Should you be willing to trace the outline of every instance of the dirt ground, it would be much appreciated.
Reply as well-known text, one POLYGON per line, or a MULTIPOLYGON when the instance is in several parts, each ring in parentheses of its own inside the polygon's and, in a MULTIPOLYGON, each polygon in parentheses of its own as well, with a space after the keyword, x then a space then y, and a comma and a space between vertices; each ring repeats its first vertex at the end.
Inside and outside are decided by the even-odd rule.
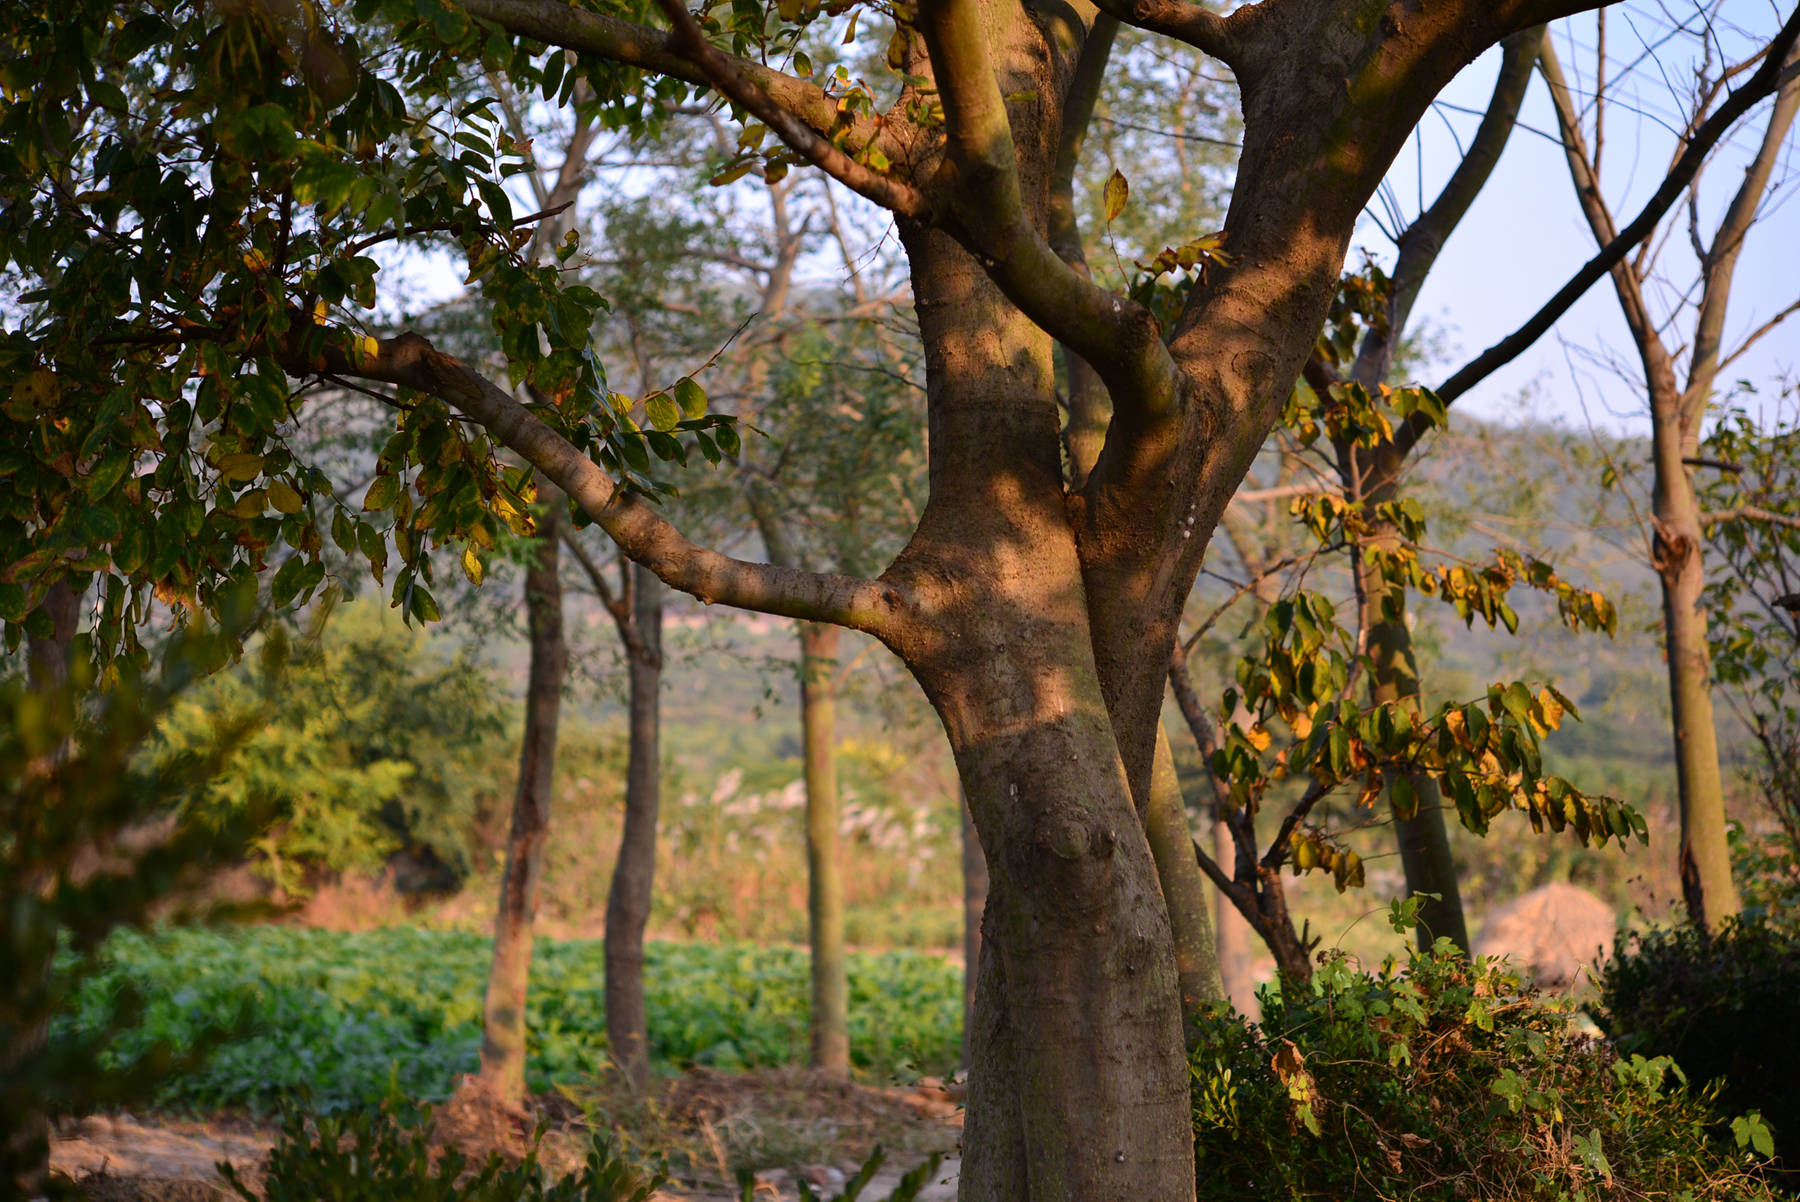
MULTIPOLYGON (((920 1198, 925 1202, 946 1202, 956 1196, 956 1154, 961 1132, 960 1089, 928 1079, 907 1087, 875 1088, 800 1071, 731 1073, 696 1070, 662 1084, 655 1098, 637 1099, 603 1086, 536 1097, 523 1111, 497 1106, 468 1083, 434 1113, 433 1141, 461 1148, 473 1160, 522 1154, 539 1123, 547 1127, 539 1157, 553 1171, 576 1167, 597 1128, 629 1156, 665 1158, 674 1181, 657 1196, 672 1202, 736 1202, 740 1169, 754 1173, 758 1200, 795 1199, 795 1175, 805 1176, 822 1197, 832 1199, 879 1145, 885 1154, 882 1167, 861 1196, 871 1202, 884 1202, 905 1173, 940 1152, 945 1159, 920 1198)), ((274 1126, 228 1117, 205 1120, 119 1113, 61 1123, 52 1142, 52 1168, 94 1202, 210 1202, 235 1197, 215 1167, 228 1161, 252 1190, 260 1189, 263 1163, 278 1134, 274 1126)))

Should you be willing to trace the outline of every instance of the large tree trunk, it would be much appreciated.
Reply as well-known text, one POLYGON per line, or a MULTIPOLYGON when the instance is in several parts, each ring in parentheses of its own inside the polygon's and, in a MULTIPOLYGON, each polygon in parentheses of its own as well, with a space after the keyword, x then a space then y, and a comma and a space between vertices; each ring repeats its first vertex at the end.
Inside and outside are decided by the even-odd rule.
POLYGON ((552 802, 560 705, 567 660, 563 628, 559 532, 564 498, 541 477, 537 483, 545 505, 524 583, 530 652, 519 774, 495 919, 493 954, 485 994, 480 1077, 489 1092, 504 1102, 517 1103, 524 1095, 527 1044, 526 1005, 533 937, 552 802))
POLYGON ((801 656, 801 700, 809 877, 808 903, 811 962, 811 1059, 813 1066, 846 1076, 849 1069, 848 1007, 844 903, 839 846, 840 809, 835 761, 835 683, 839 638, 838 627, 817 623, 801 623, 799 629, 801 656))
POLYGON ((962 1197, 1000 1202, 1191 1198, 1193 1166, 1179 994, 1168 916, 1100 686, 1075 535, 1064 501, 1049 340, 1000 298, 976 263, 941 235, 907 230, 931 392, 933 497, 914 539, 891 572, 937 599, 934 613, 892 639, 945 722, 990 874, 972 1029, 962 1197), (996 445, 1031 449, 1024 457, 992 455, 996 445))
POLYGON ((660 788, 660 697, 664 584, 647 567, 632 565, 631 645, 628 650, 629 696, 629 738, 625 811, 617 861, 609 890, 605 922, 605 1001, 608 1040, 614 1060, 633 1089, 642 1094, 651 1083, 643 975, 645 933, 651 906, 660 788))

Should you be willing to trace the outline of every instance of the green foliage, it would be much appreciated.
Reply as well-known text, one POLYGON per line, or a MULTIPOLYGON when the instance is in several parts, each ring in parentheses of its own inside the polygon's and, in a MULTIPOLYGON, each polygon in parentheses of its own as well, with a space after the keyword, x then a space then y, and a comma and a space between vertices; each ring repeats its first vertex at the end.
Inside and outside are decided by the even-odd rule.
POLYGON ((130 989, 112 989, 107 1015, 51 1043, 45 1031, 76 995, 96 988, 96 951, 115 928, 146 922, 153 905, 196 883, 200 873, 240 854, 261 807, 248 795, 236 821, 215 827, 176 816, 175 799, 219 772, 253 715, 213 731, 210 739, 148 771, 133 756, 180 689, 232 651, 234 633, 242 633, 245 610, 239 604, 232 629, 180 637, 168 647, 162 674, 149 680, 127 671, 100 693, 93 690, 90 669, 77 658, 68 687, 33 691, 17 678, 0 684, 0 1108, 0 1189, 16 1181, 47 1153, 41 1140, 16 1140, 46 1114, 74 1112, 144 1097, 168 1070, 177 1051, 194 1053, 227 1013, 217 1012, 191 1031, 180 1050, 153 1038, 138 1041, 131 1071, 116 1072, 115 1043, 143 1000, 130 989))
MULTIPOLYGON (((1199 1199, 1402 1198, 1428 1202, 1462 1200, 1649 1198, 1676 1200, 1769 1198, 1756 1166, 1763 1158, 1727 1134, 1707 1090, 1692 1091, 1670 1059, 1616 1054, 1576 1031, 1568 1004, 1538 997, 1501 964, 1484 960, 1471 966, 1441 939, 1435 952, 1364 974, 1342 957, 1326 961, 1308 989, 1265 995, 1260 1026, 1228 1013, 1207 1018, 1192 1064, 1199 1199)), ((1756 1123, 1747 1117, 1738 1126, 1754 1139, 1756 1123)))
POLYGON ((457 1148, 434 1149, 429 1138, 429 1115, 384 1109, 350 1115, 309 1118, 291 1115, 270 1155, 261 1191, 250 1189, 228 1165, 221 1168, 235 1193, 247 1202, 308 1202, 328 1198, 343 1202, 647 1202, 667 1180, 660 1172, 645 1179, 601 1143, 595 1143, 580 1170, 553 1180, 539 1163, 535 1145, 519 1164, 509 1164, 496 1152, 482 1164, 472 1167, 457 1148))
POLYGON ((388 242, 431 237, 456 248, 484 299, 512 386, 530 385, 538 415, 637 492, 671 491, 651 461, 680 458, 703 431, 734 444, 730 418, 706 413, 693 395, 671 430, 643 429, 669 415, 660 405, 640 423, 631 399, 610 391, 588 335, 605 299, 527 252, 534 228, 517 220, 504 181, 531 168, 530 150, 468 81, 496 80, 567 101, 579 77, 611 122, 649 128, 688 85, 652 82, 595 58, 565 72, 563 56, 497 34, 442 0, 361 0, 351 5, 81 1, 56 8, 8 5, 0 32, 0 261, 8 268, 7 325, 0 340, 0 604, 9 647, 47 588, 61 580, 99 595, 94 654, 138 658, 151 600, 213 611, 226 581, 266 577, 276 607, 306 603, 326 582, 325 537, 391 588, 391 602, 414 620, 434 620, 432 543, 491 550, 501 529, 529 531, 527 473, 500 465, 491 438, 460 423, 442 401, 398 390, 388 400, 400 413, 363 497, 346 501, 291 437, 336 363, 362 366, 384 351, 370 330, 388 242))
POLYGON ((1728 516, 1707 527, 1708 546, 1719 564, 1708 583, 1705 598, 1710 618, 1709 639, 1715 676, 1729 691, 1761 751, 1756 780, 1794 849, 1800 852, 1800 687, 1800 518, 1800 397, 1789 391, 1771 414, 1753 415, 1741 406, 1723 412, 1703 448, 1706 459, 1730 466, 1711 475, 1703 489, 1707 511, 1728 516))
MULTIPOLYGON (((1223 736, 1209 763, 1214 774, 1253 818, 1273 786, 1293 776, 1309 781, 1267 850, 1256 855, 1264 868, 1329 872, 1340 891, 1364 882, 1363 860, 1317 821, 1318 803, 1339 788, 1354 791, 1357 807, 1368 811, 1385 791, 1397 815, 1410 818, 1420 804, 1415 781, 1428 778, 1452 805, 1465 828, 1482 835, 1503 811, 1523 811, 1536 831, 1572 832, 1583 844, 1647 840, 1647 823, 1633 807, 1612 797, 1591 795, 1544 768, 1541 740, 1579 714, 1573 702, 1551 683, 1504 680, 1489 684, 1482 699, 1448 701, 1426 711, 1415 697, 1364 704, 1350 686, 1358 677, 1417 677, 1410 650, 1384 667, 1377 657, 1398 655, 1356 623, 1396 625, 1406 622, 1409 595, 1440 599, 1466 624, 1517 632, 1520 619, 1507 598, 1517 588, 1552 597, 1568 629, 1615 633, 1618 613, 1604 594, 1566 582, 1550 563, 1509 548, 1497 549, 1488 563, 1466 561, 1430 547, 1425 509, 1398 491, 1398 431, 1421 435, 1446 424, 1447 410, 1429 389, 1323 381, 1309 375, 1288 398, 1282 435, 1296 457, 1322 440, 1331 445, 1340 476, 1338 490, 1299 488, 1288 506, 1304 548, 1292 558, 1305 565, 1348 550, 1357 588, 1373 604, 1348 608, 1348 627, 1338 605, 1322 592, 1294 585, 1266 608, 1236 669, 1236 687, 1223 690, 1218 707, 1223 736)), ((1349 366, 1364 335, 1386 333, 1389 280, 1374 266, 1345 276, 1314 355, 1331 370, 1349 366)))
POLYGON ((1800 1028, 1800 928, 1771 921, 1766 915, 1750 914, 1728 921, 1710 936, 1691 927, 1656 929, 1633 936, 1607 963, 1601 982, 1599 1022, 1624 1052, 1671 1056, 1693 1080, 1721 1083, 1723 1099, 1731 1109, 1759 1110, 1774 1131, 1776 1149, 1790 1170, 1800 1165, 1800 1094, 1793 1083, 1800 1078, 1800 1042, 1793 1033, 1800 1028))
MULTIPOLYGON (((212 1027, 212 1015, 247 1007, 255 1029, 216 1049, 201 1070, 168 1078, 159 1102, 205 1110, 242 1106, 261 1113, 299 1102, 325 1113, 377 1102, 393 1093, 432 1101, 448 1096, 458 1074, 475 1071, 479 1047, 481 998, 491 946, 483 937, 400 928, 365 934, 257 928, 225 931, 182 929, 116 939, 106 949, 104 969, 83 985, 59 1030, 59 1038, 79 1038, 120 1025, 117 994, 128 985, 144 997, 141 1023, 114 1044, 115 1062, 129 1067, 160 1045, 186 1048, 212 1027)), ((700 1064, 733 1069, 805 1064, 808 1051, 808 960, 798 948, 650 943, 644 977, 652 1059, 669 1070, 700 1064)), ((949 1073, 960 1059, 961 975, 938 958, 899 952, 850 956, 851 1055, 858 1069, 880 1078, 912 1071, 949 1073)), ((534 1088, 580 1081, 607 1068, 600 941, 539 939, 534 950, 526 1027, 531 1037, 527 1073, 534 1088)))
MULTIPOLYGON (((451 884, 470 870, 469 840, 481 795, 501 775, 507 754, 501 692, 466 648, 447 658, 437 653, 423 633, 390 618, 376 605, 348 605, 298 648, 266 715, 229 764, 189 802, 196 813, 217 821, 241 813, 253 797, 274 803, 274 822, 253 844, 261 868, 285 892, 303 891, 308 872, 376 868, 390 853, 405 850, 438 867, 451 884)), ((271 689, 263 671, 247 664, 211 679, 177 704, 159 729, 160 755, 185 754, 271 689)))

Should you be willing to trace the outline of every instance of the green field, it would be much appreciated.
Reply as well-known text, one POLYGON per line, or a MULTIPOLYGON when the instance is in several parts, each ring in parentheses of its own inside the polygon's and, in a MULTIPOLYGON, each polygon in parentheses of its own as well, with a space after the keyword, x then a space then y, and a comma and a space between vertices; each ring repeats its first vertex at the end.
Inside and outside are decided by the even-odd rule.
MULTIPOLYGON (((170 930, 144 935, 120 933, 109 942, 101 970, 84 982, 58 1033, 102 1032, 124 1015, 129 1029, 114 1042, 112 1055, 131 1064, 165 1045, 178 1053, 202 1047, 208 1054, 198 1066, 172 1068, 156 1100, 161 1106, 208 1111, 236 1107, 260 1114, 299 1101, 316 1111, 340 1110, 398 1095, 427 1100, 447 1097, 458 1077, 477 1068, 480 1010, 490 943, 480 936, 405 928, 354 934, 272 927, 170 930)), ((725 1069, 804 1065, 808 1044, 808 957, 801 948, 652 942, 647 949, 646 988, 652 1058, 667 1072, 702 1064, 725 1069)), ((959 1058, 963 974, 942 959, 909 951, 849 957, 851 1052, 858 1073, 875 1080, 951 1071, 959 1058)), ((536 1089, 587 1079, 607 1066, 601 945, 597 940, 537 940, 529 1000, 529 1080, 536 1089)))

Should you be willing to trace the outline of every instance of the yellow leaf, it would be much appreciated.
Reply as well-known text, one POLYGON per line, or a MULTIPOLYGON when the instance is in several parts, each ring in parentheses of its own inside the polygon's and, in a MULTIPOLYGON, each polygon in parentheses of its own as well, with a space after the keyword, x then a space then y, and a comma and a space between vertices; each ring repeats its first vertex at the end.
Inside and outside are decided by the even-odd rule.
POLYGON ((279 512, 285 514, 295 514, 303 508, 304 500, 301 494, 284 480, 277 479, 270 482, 268 489, 269 503, 279 512))
POLYGON ((473 585, 480 586, 484 573, 484 566, 473 546, 464 547, 461 558, 461 566, 466 576, 473 585))
POLYGON ((311 315, 313 324, 321 326, 327 324, 329 309, 326 303, 321 299, 314 302, 311 315))
POLYGON ((1129 194, 1129 184, 1125 177, 1115 168, 1104 184, 1103 191, 1103 202, 1106 222, 1110 223, 1120 215, 1126 206, 1129 194))
POLYGON ((55 408, 60 396, 60 384, 53 371, 47 368, 39 368, 27 374, 15 384, 11 392, 11 406, 15 411, 14 416, 22 420, 34 413, 55 408))
POLYGON ((229 510, 233 516, 247 520, 262 516, 267 506, 268 495, 265 489, 252 489, 243 494, 229 510))
POLYGON ((261 455, 245 453, 235 453, 222 456, 217 465, 221 474, 229 481, 240 483, 247 482, 257 477, 263 469, 264 459, 261 455))

